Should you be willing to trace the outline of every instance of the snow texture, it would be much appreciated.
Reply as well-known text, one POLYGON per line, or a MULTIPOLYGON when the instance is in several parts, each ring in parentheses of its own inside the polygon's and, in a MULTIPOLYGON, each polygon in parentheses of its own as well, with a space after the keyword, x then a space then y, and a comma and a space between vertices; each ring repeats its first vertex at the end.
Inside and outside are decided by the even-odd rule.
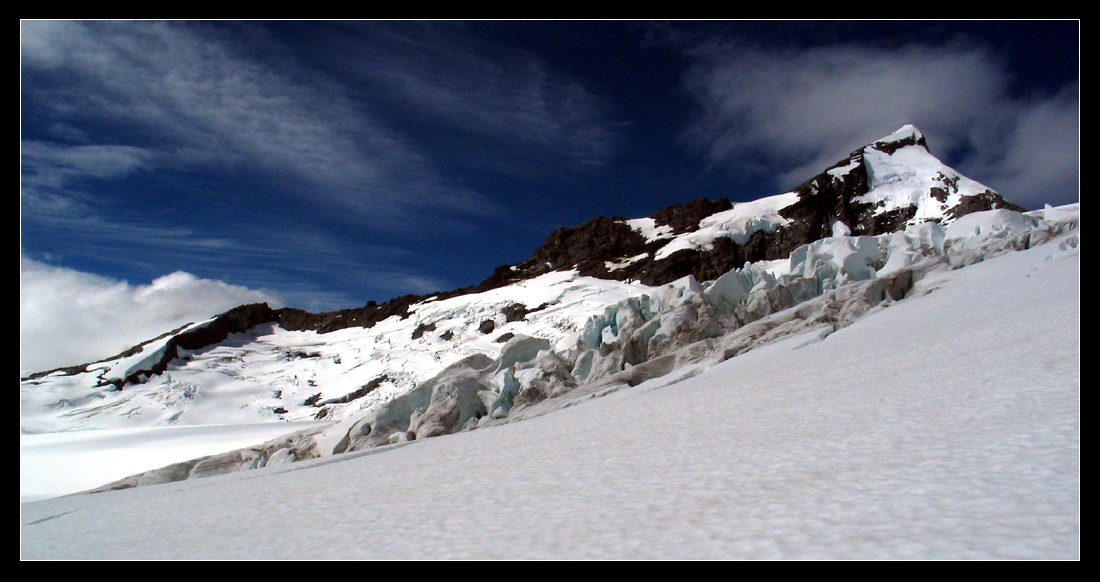
POLYGON ((667 258, 678 251, 686 249, 696 249, 709 250, 715 239, 721 237, 729 237, 739 244, 744 244, 754 232, 761 231, 772 232, 779 226, 787 224, 788 220, 780 215, 778 211, 798 201, 798 194, 787 193, 750 202, 736 204, 729 210, 717 213, 700 221, 699 229, 676 237, 656 252, 655 259, 667 258))
MULTIPOLYGON (((828 171, 840 181, 862 163, 869 179, 863 201, 880 213, 916 207, 904 230, 877 236, 852 236, 849 226, 834 218, 829 237, 798 247, 786 259, 748 263, 708 282, 690 276, 659 287, 553 272, 480 293, 414 303, 406 316, 323 334, 261 324, 201 349, 182 349, 161 373, 172 333, 116 358, 20 381, 21 553, 24 558, 384 558, 1080 558, 1080 204, 1023 213, 1003 209, 953 216, 962 197, 981 196, 989 189, 958 174, 928 154, 919 131, 908 125, 828 171)), ((652 244, 647 253, 604 263, 610 272, 684 249, 708 250, 720 236, 742 244, 756 231, 774 232, 789 223, 781 211, 800 199, 794 192, 732 206, 677 234, 648 217, 625 222, 652 244)))
POLYGON ((855 201, 877 205, 878 213, 883 213, 907 206, 916 206, 916 212, 909 224, 914 225, 929 221, 949 222, 954 218, 948 211, 959 204, 964 196, 974 196, 991 191, 988 187, 960 174, 931 155, 925 146, 914 144, 896 148, 878 148, 876 144, 887 144, 892 145, 923 140, 921 133, 914 126, 906 125, 890 136, 862 149, 862 158, 868 179, 869 191, 855 201))
MULTIPOLYGON (((554 293, 585 313, 584 324, 560 311, 503 345, 479 339, 471 329, 489 303, 516 300, 519 290, 498 290, 498 297, 425 304, 415 319, 447 326, 443 313, 463 313, 464 332, 482 351, 456 353, 413 389, 332 425, 320 426, 285 450, 310 448, 320 458, 280 464, 290 453, 254 448, 252 454, 234 453, 237 463, 268 466, 195 479, 21 504, 21 553, 24 558, 412 558, 763 558, 1079 559, 1080 555, 1080 259, 1079 206, 1020 214, 1000 210, 968 216, 947 228, 931 222, 881 237, 831 237, 796 250, 784 269, 749 265, 710 283, 687 279, 659 288, 610 287, 565 276, 524 291, 532 308, 554 293)), ((416 322, 391 322, 410 333, 416 322)), ((433 330, 423 341, 441 341, 433 330)))

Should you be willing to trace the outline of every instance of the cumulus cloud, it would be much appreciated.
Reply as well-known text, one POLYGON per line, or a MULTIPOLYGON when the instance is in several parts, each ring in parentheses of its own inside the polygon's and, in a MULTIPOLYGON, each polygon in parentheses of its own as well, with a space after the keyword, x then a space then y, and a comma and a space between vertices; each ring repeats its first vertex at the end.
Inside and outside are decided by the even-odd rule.
POLYGON ((20 369, 22 374, 90 362, 117 354, 134 345, 191 322, 202 320, 242 304, 266 302, 277 308, 282 303, 270 293, 200 278, 184 272, 176 272, 159 278, 146 285, 132 285, 126 282, 45 264, 21 256, 20 263, 20 369))
POLYGON ((1003 63, 984 47, 959 43, 942 46, 913 45, 897 49, 873 48, 841 45, 795 50, 769 50, 731 46, 710 45, 695 49, 696 63, 685 76, 685 87, 698 105, 698 115, 683 135, 685 141, 705 153, 714 165, 756 171, 763 175, 778 176, 781 187, 790 187, 846 156, 849 152, 910 122, 923 130, 935 155, 1018 202, 1035 206, 1048 199, 1060 204, 1078 199, 1072 181, 1063 178, 1077 174, 1078 99, 1076 89, 1048 98, 1012 98, 1009 93, 1010 77, 1003 63), (983 158, 967 158, 968 152, 983 152, 983 158))

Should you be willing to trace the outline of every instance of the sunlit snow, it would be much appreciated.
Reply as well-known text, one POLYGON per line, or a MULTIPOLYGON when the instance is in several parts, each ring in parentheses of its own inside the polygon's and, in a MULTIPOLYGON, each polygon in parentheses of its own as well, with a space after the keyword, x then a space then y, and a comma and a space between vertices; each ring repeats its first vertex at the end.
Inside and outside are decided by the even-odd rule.
MULTIPOLYGON (((925 147, 917 145, 907 145, 889 153, 870 146, 863 148, 862 157, 867 174, 869 191, 854 201, 876 205, 882 213, 915 204, 917 211, 909 224, 916 224, 931 220, 943 220, 947 218, 947 210, 958 205, 963 196, 973 196, 989 191, 988 187, 960 174, 931 155, 925 147), (934 188, 941 192, 942 200, 931 194, 934 188)), ((891 142, 909 137, 920 138, 920 132, 912 126, 908 125, 879 142, 891 142)))
MULTIPOLYGON (((1080 559, 1080 236, 1072 233, 1022 251, 992 252, 963 268, 932 270, 907 297, 831 333, 811 328, 719 363, 707 360, 631 387, 622 385, 601 398, 591 393, 564 401, 552 414, 437 438, 220 476, 97 494, 63 497, 21 505, 21 553, 24 558, 414 559, 601 558, 805 558, 1080 559)), ((810 251, 844 264, 872 252, 854 241, 810 251)))
MULTIPOLYGON (((987 195, 985 187, 954 172, 918 145, 919 131, 908 125, 828 171, 841 180, 862 162, 870 190, 858 199, 879 213, 916 206, 916 214, 900 232, 862 237, 833 217, 830 236, 798 247, 785 259, 746 264, 707 282, 688 276, 658 288, 555 271, 481 293, 422 300, 401 316, 325 334, 262 324, 201 349, 185 350, 164 335, 114 359, 22 380, 20 390, 21 554, 38 558, 1079 558, 1080 204, 1023 213, 1001 210, 948 215, 964 196, 987 195)), ((754 232, 771 232, 791 222, 780 212, 814 190, 739 203, 680 234, 648 217, 625 222, 654 245, 644 254, 605 262, 611 272, 687 249, 710 250, 721 236, 743 245, 754 232)))
POLYGON ((689 249, 709 249, 717 237, 729 237, 739 244, 744 244, 750 235, 761 230, 769 232, 774 231, 776 227, 786 224, 790 221, 779 214, 779 210, 799 200, 796 193, 786 193, 749 202, 737 203, 730 209, 705 218, 700 221, 698 230, 678 236, 656 252, 655 259, 663 259, 680 250, 689 249))

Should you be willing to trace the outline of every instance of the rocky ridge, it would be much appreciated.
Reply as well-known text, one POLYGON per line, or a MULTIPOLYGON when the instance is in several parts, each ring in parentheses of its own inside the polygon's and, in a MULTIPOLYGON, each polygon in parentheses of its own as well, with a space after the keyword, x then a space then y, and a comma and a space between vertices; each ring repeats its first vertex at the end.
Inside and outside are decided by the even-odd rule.
POLYGON ((649 217, 655 230, 665 229, 668 237, 648 238, 626 218, 598 217, 576 227, 563 227, 551 233, 529 259, 515 265, 501 265, 479 285, 447 291, 397 297, 380 304, 372 301, 363 307, 316 314, 293 308, 274 310, 274 321, 287 330, 313 330, 325 333, 352 326, 369 327, 393 315, 407 317, 409 307, 432 297, 442 299, 482 292, 554 271, 577 270, 580 275, 621 281, 634 280, 650 286, 663 285, 689 275, 701 281, 711 280, 746 263, 787 258, 795 248, 841 231, 854 235, 876 236, 929 220, 945 225, 969 213, 1001 208, 1022 212, 1026 209, 1008 202, 991 189, 966 178, 945 167, 935 168, 925 137, 910 125, 889 136, 859 149, 789 192, 790 203, 777 210, 782 222, 747 233, 747 239, 740 242, 729 236, 716 236, 707 245, 681 249, 667 254, 659 253, 678 237, 699 231, 705 221, 735 208, 728 198, 698 200, 665 208, 649 217), (914 149, 933 163, 921 192, 911 193, 908 204, 887 206, 884 201, 869 201, 864 199, 876 184, 869 176, 869 158, 891 157, 904 149, 914 149), (924 207, 939 206, 934 213, 924 207))
POLYGON ((580 275, 621 281, 634 280, 650 286, 663 285, 689 275, 701 281, 711 280, 746 263, 787 258, 795 248, 834 234, 838 228, 850 234, 874 236, 892 232, 927 219, 945 225, 969 213, 1002 208, 1021 212, 1026 209, 1008 202, 991 189, 961 176, 945 166, 932 169, 921 192, 910 193, 910 203, 888 207, 883 201, 872 202, 864 199, 875 185, 868 173, 868 157, 890 157, 909 147, 938 164, 929 152, 926 138, 913 126, 905 126, 894 134, 859 149, 789 192, 792 202, 778 210, 783 223, 751 232, 742 243, 729 236, 717 236, 705 247, 685 248, 666 255, 659 252, 679 236, 697 232, 705 220, 735 208, 727 197, 716 200, 700 199, 666 208, 649 217, 655 230, 665 229, 669 236, 649 239, 623 217, 598 217, 578 226, 561 228, 551 233, 529 259, 516 265, 502 265, 478 285, 446 292, 402 296, 379 305, 372 302, 361 308, 318 314, 289 309, 277 310, 278 323, 286 329, 330 331, 353 325, 368 326, 393 315, 405 315, 409 306, 431 297, 445 298, 486 291, 554 271, 576 269, 580 275), (925 206, 939 206, 931 214, 925 206))
MULTIPOLYGON (((502 265, 478 285, 422 295, 405 295, 380 303, 370 301, 362 307, 314 314, 297 308, 270 309, 260 305, 240 307, 218 316, 203 328, 240 330, 242 313, 248 314, 246 327, 272 322, 287 330, 327 333, 351 327, 370 327, 392 316, 409 317, 411 307, 430 299, 440 300, 492 290, 555 271, 575 270, 579 275, 658 286, 689 276, 701 281, 712 280, 747 263, 788 258, 795 248, 838 233, 869 237, 896 231, 927 220, 944 225, 973 212, 1002 208, 1023 212, 1023 208, 1007 202, 996 192, 956 173, 930 155, 924 135, 908 124, 889 136, 857 150, 786 194, 775 196, 775 220, 759 223, 739 233, 722 222, 724 216, 755 203, 700 199, 666 208, 645 219, 598 217, 576 227, 563 227, 551 233, 529 259, 514 265, 502 265), (878 187, 875 178, 877 166, 887 166, 898 153, 905 154, 907 164, 916 156, 918 171, 928 175, 906 178, 920 190, 908 193, 904 204, 891 200, 867 200, 868 194, 878 187), (669 249, 702 230, 709 220, 719 233, 669 253, 669 249), (638 225, 648 220, 650 236, 638 225)), ((174 353, 170 347, 160 361, 123 379, 106 380, 120 387, 161 372, 174 353)), ((226 336, 204 330, 180 339, 193 349, 215 343, 226 336)), ((71 374, 84 372, 90 364, 36 373, 29 380, 57 372, 71 374)))

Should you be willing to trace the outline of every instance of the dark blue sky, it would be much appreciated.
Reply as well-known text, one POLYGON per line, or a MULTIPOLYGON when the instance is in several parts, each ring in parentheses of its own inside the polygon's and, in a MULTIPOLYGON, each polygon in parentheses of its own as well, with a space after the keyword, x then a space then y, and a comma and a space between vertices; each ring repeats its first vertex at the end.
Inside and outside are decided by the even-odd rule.
POLYGON ((1033 207, 1079 201, 1079 21, 1008 22, 295 22, 23 22, 21 28, 21 258, 139 284, 176 271, 274 293, 286 304, 314 310, 359 306, 368 301, 477 284, 497 265, 525 260, 551 231, 602 215, 636 217, 700 197, 747 200, 784 192, 856 148, 911 122, 923 130, 935 156, 1021 205, 1033 207))

